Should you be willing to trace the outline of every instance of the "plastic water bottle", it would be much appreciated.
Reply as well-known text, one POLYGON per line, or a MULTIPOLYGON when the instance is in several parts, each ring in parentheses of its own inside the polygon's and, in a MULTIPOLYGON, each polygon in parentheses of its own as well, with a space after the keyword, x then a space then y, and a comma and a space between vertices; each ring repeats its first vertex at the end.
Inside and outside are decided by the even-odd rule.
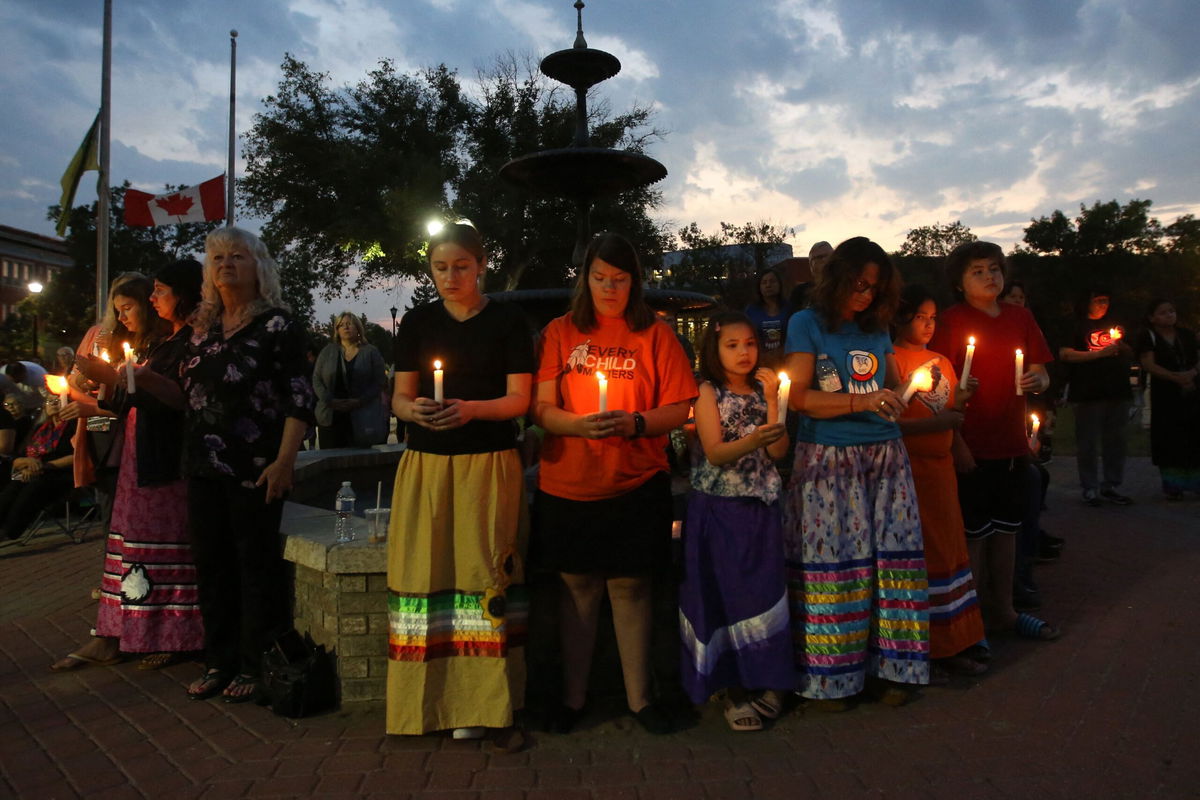
POLYGON ((352 525, 352 517, 355 509, 356 495, 349 481, 343 481, 336 495, 335 508, 337 518, 335 530, 337 543, 346 543, 354 540, 354 533, 352 525))
POLYGON ((821 353, 818 358, 815 368, 818 384, 821 391, 832 393, 842 391, 842 382, 839 373, 827 354, 821 353))

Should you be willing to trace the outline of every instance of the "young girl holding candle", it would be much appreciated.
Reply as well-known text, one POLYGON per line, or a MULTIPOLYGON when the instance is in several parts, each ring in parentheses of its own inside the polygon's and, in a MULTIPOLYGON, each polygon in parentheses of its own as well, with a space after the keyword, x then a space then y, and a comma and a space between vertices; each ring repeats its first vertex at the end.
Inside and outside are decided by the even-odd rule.
POLYGON ((469 222, 444 226, 428 243, 430 268, 440 301, 412 309, 401 321, 396 344, 396 373, 392 407, 398 418, 409 424, 407 446, 396 473, 388 540, 388 590, 389 634, 386 727, 390 734, 418 734, 451 728, 455 739, 481 738, 488 728, 500 729, 495 742, 503 749, 519 749, 524 738, 513 725, 514 713, 523 707, 525 686, 524 640, 527 603, 524 585, 528 523, 514 421, 528 410, 534 359, 532 336, 520 310, 491 300, 480 291, 487 258, 481 235, 469 222))
POLYGON ((946 258, 946 278, 962 302, 942 312, 928 347, 949 356, 956 371, 962 368, 969 336, 976 338, 971 373, 980 383, 967 406, 961 432, 970 452, 957 463, 960 497, 973 573, 997 631, 1013 631, 1024 637, 1043 640, 1058 638, 1059 630, 1036 617, 1015 611, 1012 601, 1017 535, 1028 512, 1029 446, 1026 430, 1025 393, 1045 391, 1050 382, 1044 365, 1053 359, 1042 332, 1028 309, 998 300, 1005 282, 1006 261, 1002 249, 994 243, 978 241, 961 244, 946 258), (1017 352, 1023 355, 1023 369, 1017 379, 1017 352))
POLYGON ((782 708, 783 691, 795 686, 779 506, 781 480, 773 462, 787 451, 787 436, 779 417, 779 376, 759 364, 759 341, 749 317, 739 312, 723 312, 712 317, 700 345, 700 373, 704 377, 694 409, 698 445, 694 448, 687 516, 683 537, 685 573, 679 594, 682 655, 681 681, 693 703, 702 704, 718 689, 727 689, 724 715, 733 732, 761 730, 763 717, 777 718, 782 708), (763 690, 751 697, 747 689, 763 690))
POLYGON ((900 277, 883 248, 861 236, 839 244, 813 290, 811 308, 793 315, 788 325, 786 370, 793 380, 789 406, 803 413, 798 430, 793 472, 784 503, 784 536, 801 691, 820 710, 845 711, 852 697, 869 687, 885 703, 900 705, 909 697, 903 685, 928 683, 928 601, 924 550, 911 473, 896 421, 906 404, 894 390, 900 373, 886 329, 898 304, 900 277))
POLYGON ((963 410, 979 380, 969 376, 966 387, 958 383, 952 364, 945 356, 927 349, 937 324, 937 305, 928 290, 916 285, 905 288, 898 313, 894 345, 901 378, 907 382, 916 370, 926 370, 931 377, 930 388, 916 392, 899 422, 909 456, 918 499, 929 584, 930 626, 930 655, 936 672, 975 675, 986 672, 986 664, 975 660, 973 647, 985 637, 965 536, 962 513, 958 502, 955 457, 963 458, 965 446, 958 431, 963 421, 963 410))

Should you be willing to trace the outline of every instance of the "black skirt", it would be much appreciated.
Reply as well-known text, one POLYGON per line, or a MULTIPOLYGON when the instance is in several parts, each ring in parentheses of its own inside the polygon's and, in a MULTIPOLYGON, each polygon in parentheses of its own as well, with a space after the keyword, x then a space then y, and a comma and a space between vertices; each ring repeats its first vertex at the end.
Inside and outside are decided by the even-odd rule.
POLYGON ((531 556, 539 567, 569 574, 602 573, 609 577, 640 575, 652 572, 669 562, 673 513, 670 476, 660 471, 635 489, 616 497, 593 501, 575 501, 538 491, 534 507, 535 551, 531 556))

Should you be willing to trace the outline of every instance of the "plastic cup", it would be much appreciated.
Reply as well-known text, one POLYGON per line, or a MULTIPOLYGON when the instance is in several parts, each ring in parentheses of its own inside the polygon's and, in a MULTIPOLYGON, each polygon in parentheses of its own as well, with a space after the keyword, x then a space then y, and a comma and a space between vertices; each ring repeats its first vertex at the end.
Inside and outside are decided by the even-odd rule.
POLYGON ((390 508, 369 508, 364 512, 368 528, 368 540, 373 543, 386 542, 390 518, 390 508))

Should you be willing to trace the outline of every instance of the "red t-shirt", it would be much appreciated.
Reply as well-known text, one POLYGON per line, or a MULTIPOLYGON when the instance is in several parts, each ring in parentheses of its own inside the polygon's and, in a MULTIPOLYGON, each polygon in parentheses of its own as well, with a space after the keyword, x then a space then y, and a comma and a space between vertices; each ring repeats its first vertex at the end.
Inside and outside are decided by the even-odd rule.
MULTIPOLYGON (((566 314, 550 322, 542 333, 540 365, 534 382, 558 381, 558 406, 573 413, 590 414, 599 411, 599 387, 595 371, 604 372, 608 381, 608 410, 645 411, 696 398, 698 390, 687 358, 672 329, 659 320, 643 331, 632 332, 623 318, 598 317, 598 328, 586 334, 578 330, 566 314)), ((636 488, 658 472, 667 470, 667 435, 635 438, 611 437, 596 440, 546 433, 540 458, 539 487, 550 495, 588 502, 618 496, 636 488)))
POLYGON ((963 302, 939 313, 935 334, 928 345, 930 350, 946 354, 958 375, 962 373, 968 337, 974 336, 977 343, 970 375, 979 379, 979 388, 968 404, 961 432, 973 456, 980 459, 1002 459, 1019 457, 1029 452, 1026 424, 1026 396, 1016 394, 1015 349, 1023 350, 1025 370, 1033 365, 1051 362, 1053 357, 1044 337, 1032 314, 1024 307, 999 302, 1000 314, 994 318, 963 302))

